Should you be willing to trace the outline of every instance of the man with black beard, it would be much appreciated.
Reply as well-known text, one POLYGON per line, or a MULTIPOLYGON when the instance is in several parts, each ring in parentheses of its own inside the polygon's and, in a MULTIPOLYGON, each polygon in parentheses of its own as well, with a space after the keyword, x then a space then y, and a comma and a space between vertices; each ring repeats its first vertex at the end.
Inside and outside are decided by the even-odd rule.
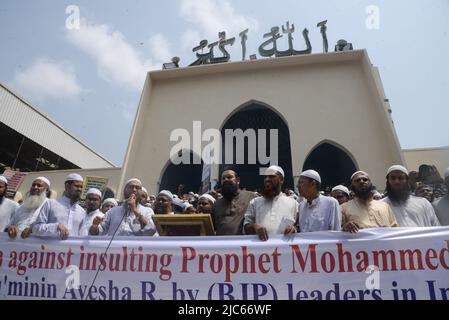
POLYGON ((267 241, 270 235, 281 234, 289 235, 297 232, 295 225, 298 219, 298 211, 299 203, 294 199, 286 196, 281 192, 284 179, 284 173, 283 169, 277 166, 272 166, 266 170, 265 175, 263 193, 263 197, 256 198, 251 201, 245 214, 244 227, 245 234, 257 234, 260 240, 267 241))
POLYGON ((19 235, 24 239, 29 237, 32 232, 31 226, 36 220, 41 208, 45 204, 48 199, 47 196, 50 186, 50 181, 45 177, 37 177, 32 183, 31 187, 24 200, 21 206, 17 208, 13 217, 10 225, 8 228, 8 234, 10 239, 14 239, 19 235))
POLYGON ((341 205, 341 209, 343 217, 343 223, 342 230, 347 232, 356 233, 361 229, 369 228, 390 227, 397 227, 398 224, 394 215, 390 207, 387 203, 373 199, 373 192, 374 188, 368 174, 363 171, 358 171, 351 176, 351 188, 355 195, 354 199, 341 205))
POLYGON ((256 197, 256 194, 252 192, 241 190, 239 189, 240 181, 239 175, 235 171, 227 170, 222 173, 221 180, 221 184, 222 188, 221 193, 223 197, 218 199, 213 206, 212 215, 216 231, 216 235, 243 235, 243 224, 244 216, 250 201, 256 197))
POLYGON ((396 165, 389 168, 386 178, 386 189, 388 197, 383 200, 385 202, 391 207, 398 223, 400 227, 427 227, 440 226, 439 221, 430 202, 423 198, 417 197, 410 195, 410 189, 408 171, 406 168, 400 165, 396 165))
POLYGON ((7 178, 0 174, 0 232, 4 232, 9 225, 16 209, 19 205, 15 202, 11 200, 6 198, 7 188, 8 182, 7 178))
POLYGON ((65 181, 65 190, 63 196, 59 199, 50 199, 43 205, 36 220, 32 226, 32 233, 37 236, 56 238, 59 238, 65 240, 70 236, 79 236, 79 227, 85 216, 85 211, 79 204, 81 194, 84 180, 79 174, 69 174, 65 181))

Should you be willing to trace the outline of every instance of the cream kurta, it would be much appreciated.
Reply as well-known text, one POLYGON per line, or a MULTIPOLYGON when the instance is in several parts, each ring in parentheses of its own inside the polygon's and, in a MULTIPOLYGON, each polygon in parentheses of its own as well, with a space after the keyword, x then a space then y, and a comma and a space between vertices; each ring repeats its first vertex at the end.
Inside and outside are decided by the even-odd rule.
POLYGON ((366 204, 356 198, 341 205, 341 209, 343 218, 343 224, 349 221, 354 221, 361 229, 367 228, 390 227, 398 227, 398 224, 390 206, 386 202, 374 200, 369 200, 366 204))

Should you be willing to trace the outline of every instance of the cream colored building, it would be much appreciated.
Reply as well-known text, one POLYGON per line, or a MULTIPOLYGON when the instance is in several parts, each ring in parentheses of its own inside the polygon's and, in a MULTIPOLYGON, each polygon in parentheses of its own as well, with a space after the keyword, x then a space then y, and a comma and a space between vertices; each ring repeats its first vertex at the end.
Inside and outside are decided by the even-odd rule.
POLYGON ((439 148, 431 148, 411 149, 403 150, 404 157, 409 168, 412 170, 418 171, 419 167, 424 164, 431 165, 435 165, 441 175, 443 175, 446 169, 449 168, 449 147, 441 147, 439 148))
MULTIPOLYGON (((167 185, 164 176, 170 165, 170 152, 176 143, 169 140, 175 129, 185 129, 193 136, 193 121, 201 121, 202 131, 210 128, 222 130, 227 127, 227 123, 242 111, 257 117, 259 113, 272 114, 278 124, 283 122, 287 130, 278 144, 290 154, 281 154, 285 159, 279 163, 289 175, 297 176, 304 169, 314 165, 328 167, 335 181, 346 182, 354 169, 363 169, 371 174, 374 184, 381 186, 385 184, 385 172, 390 165, 405 163, 389 111, 389 106, 383 90, 377 69, 373 67, 365 50, 296 56, 193 67, 152 72, 148 74, 132 132, 123 168, 120 189, 129 177, 139 176, 152 194, 167 185)), ((212 164, 212 180, 217 178, 222 167, 212 164)), ((179 179, 180 171, 173 171, 172 178, 179 179)), ((258 169, 253 167, 253 177, 258 176, 258 169)), ((273 129, 269 124, 257 128, 273 129)), ((189 175, 189 167, 185 166, 185 175, 189 175)), ((209 143, 203 142, 199 151, 209 143)))
MULTIPOLYGON (((40 175, 47 175, 52 180, 52 189, 61 195, 65 176, 71 172, 78 172, 84 175, 110 178, 108 186, 120 199, 125 180, 138 176, 152 195, 169 184, 185 183, 189 176, 194 176, 198 185, 201 179, 202 165, 173 166, 170 155, 177 142, 170 139, 173 132, 178 129, 185 129, 191 138, 189 151, 199 150, 198 155, 209 142, 194 146, 194 122, 201 121, 201 130, 218 129, 221 133, 226 128, 232 128, 232 122, 248 129, 254 124, 258 125, 257 129, 280 129, 279 138, 279 163, 290 177, 297 177, 302 170, 312 168, 317 169, 327 182, 348 182, 350 174, 359 169, 369 172, 375 184, 382 190, 385 184, 385 171, 393 164, 405 164, 411 170, 417 170, 421 164, 435 164, 442 174, 449 165, 449 148, 422 149, 401 151, 391 116, 391 110, 385 95, 377 69, 372 65, 365 50, 298 56, 231 63, 158 71, 148 73, 131 135, 123 168, 29 173, 19 191, 25 193, 34 178, 40 175), (257 123, 258 116, 266 123, 257 123)), ((245 176, 261 182, 258 164, 241 169, 251 169, 246 174, 238 169, 245 186, 245 176)), ((213 163, 211 180, 216 181, 224 167, 213 163)))

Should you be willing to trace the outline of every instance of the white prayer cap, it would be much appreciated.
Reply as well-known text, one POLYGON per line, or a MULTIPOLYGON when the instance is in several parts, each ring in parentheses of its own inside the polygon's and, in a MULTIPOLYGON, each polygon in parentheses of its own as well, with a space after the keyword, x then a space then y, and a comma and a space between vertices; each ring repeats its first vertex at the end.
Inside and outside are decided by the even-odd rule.
POLYGON ((102 195, 101 191, 95 188, 91 188, 87 191, 86 196, 90 194, 96 195, 100 197, 101 200, 102 195))
POLYGON ((142 191, 146 193, 148 196, 148 192, 146 188, 144 187, 142 187, 142 191))
POLYGON ((335 187, 332 189, 332 193, 334 191, 340 191, 346 193, 349 197, 350 193, 350 192, 348 188, 342 185, 339 185, 335 187))
POLYGON ((351 177, 350 180, 352 181, 357 175, 362 174, 363 174, 369 177, 368 173, 367 173, 364 171, 359 171, 355 172, 351 177))
POLYGON ((395 171, 399 171, 402 172, 408 176, 409 174, 408 170, 403 166, 401 165, 394 165, 390 167, 387 172, 387 177, 391 172, 395 171))
POLYGON ((168 197, 171 201, 173 201, 173 197, 174 198, 172 193, 171 192, 167 190, 165 190, 161 191, 158 195, 158 196, 160 195, 164 195, 168 197))
POLYGON ((3 183, 8 184, 8 182, 7 178, 2 175, 0 175, 0 182, 5 182, 3 183))
POLYGON ((285 176, 283 169, 281 167, 273 165, 274 166, 271 166, 267 169, 266 170, 264 175, 276 175, 278 173, 282 175, 282 177, 286 177, 285 176))
POLYGON ((51 185, 49 179, 45 177, 37 177, 37 178, 33 180, 33 182, 39 180, 45 183, 49 188, 51 185))
POLYGON ((382 195, 379 191, 375 190, 373 193, 373 196, 378 196, 382 197, 382 195))
POLYGON ((449 167, 448 167, 445 172, 444 175, 444 179, 447 179, 449 176, 449 167))
MULTIPOLYGON (((173 198, 173 204, 178 206, 184 210, 185 206, 185 204, 181 199, 177 198, 173 198)), ((161 191, 160 195, 162 193, 161 191)))
POLYGON ((109 203, 115 205, 113 206, 118 206, 118 202, 113 198, 107 198, 109 199, 105 199, 102 204, 103 207, 104 205, 109 203))
POLYGON ((73 174, 69 174, 66 178, 65 182, 75 181, 79 182, 83 182, 84 181, 82 176, 78 174, 74 173, 73 174))
POLYGON ((205 198, 206 199, 214 204, 216 201, 216 199, 214 197, 209 194, 203 194, 199 199, 205 198))
POLYGON ((125 187, 129 184, 133 182, 135 182, 141 185, 142 185, 142 183, 139 179, 135 178, 131 178, 133 179, 130 179, 126 182, 125 187))
POLYGON ((320 183, 321 185, 321 178, 318 172, 314 170, 308 170, 301 173, 300 176, 309 178, 314 180, 320 183))

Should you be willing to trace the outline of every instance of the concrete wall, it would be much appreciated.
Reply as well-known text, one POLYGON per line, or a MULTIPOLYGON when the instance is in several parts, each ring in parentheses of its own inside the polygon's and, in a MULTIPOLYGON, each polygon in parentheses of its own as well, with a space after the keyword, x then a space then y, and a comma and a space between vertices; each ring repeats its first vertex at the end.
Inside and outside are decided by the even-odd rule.
MULTIPOLYGON (((254 100, 275 110, 286 122, 290 130, 293 171, 295 176, 299 174, 309 153, 323 141, 330 141, 347 151, 358 167, 370 173, 374 184, 383 185, 386 170, 390 165, 404 163, 398 140, 394 129, 377 72, 371 65, 366 50, 348 52, 310 55, 222 64, 153 72, 148 75, 131 136, 123 168, 121 183, 134 176, 140 176, 151 194, 156 192, 164 169, 169 161, 170 150, 176 144, 170 141, 170 134, 174 129, 185 128, 192 134, 192 121, 201 120, 203 130, 210 128, 221 129, 225 122, 232 114, 254 100)), ((217 178, 219 166, 213 166, 213 178, 217 178)))
POLYGON ((407 150, 403 150, 404 156, 409 169, 410 170, 418 171, 420 165, 424 164, 431 165, 435 165, 442 176, 443 176, 445 171, 449 166, 449 147, 443 147, 441 148, 412 149, 407 150))

